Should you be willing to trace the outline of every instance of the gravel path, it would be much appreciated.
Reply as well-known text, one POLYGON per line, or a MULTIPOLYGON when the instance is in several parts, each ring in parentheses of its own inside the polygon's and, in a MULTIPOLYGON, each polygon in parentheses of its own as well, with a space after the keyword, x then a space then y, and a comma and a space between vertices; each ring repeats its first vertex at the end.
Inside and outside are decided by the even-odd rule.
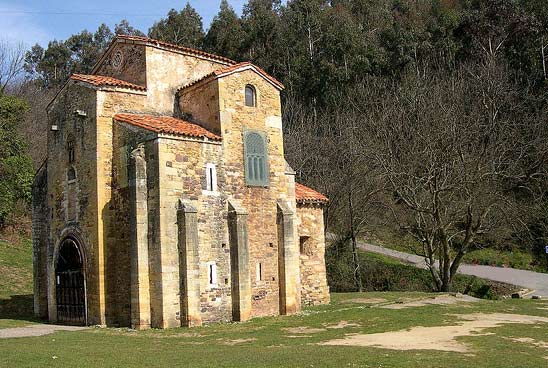
POLYGON ((53 333, 57 331, 77 331, 88 328, 87 327, 69 326, 39 324, 23 327, 19 327, 3 329, 0 329, 0 339, 7 338, 30 337, 47 335, 53 333))
MULTIPOLYGON (((462 264, 459 268, 459 273, 470 275, 495 281, 508 283, 524 287, 529 289, 536 290, 534 294, 548 297, 548 274, 516 269, 478 265, 462 264)), ((361 249, 395 258, 422 268, 426 268, 426 264, 424 258, 416 255, 405 253, 374 245, 365 243, 359 243, 358 245, 361 249)))

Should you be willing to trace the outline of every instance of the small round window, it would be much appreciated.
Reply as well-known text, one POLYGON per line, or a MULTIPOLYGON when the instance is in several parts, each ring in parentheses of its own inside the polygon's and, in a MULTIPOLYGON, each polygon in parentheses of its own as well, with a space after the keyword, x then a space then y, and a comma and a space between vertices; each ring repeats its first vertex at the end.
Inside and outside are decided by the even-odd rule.
POLYGON ((254 87, 248 84, 245 88, 245 102, 246 106, 252 107, 256 107, 256 91, 254 87))

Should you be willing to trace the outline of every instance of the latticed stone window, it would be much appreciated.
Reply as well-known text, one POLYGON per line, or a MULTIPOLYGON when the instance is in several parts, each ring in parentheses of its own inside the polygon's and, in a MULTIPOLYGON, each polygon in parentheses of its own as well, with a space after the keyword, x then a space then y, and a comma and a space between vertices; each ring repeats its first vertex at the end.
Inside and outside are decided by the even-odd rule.
POLYGON ((256 107, 256 92, 255 88, 251 85, 247 85, 245 88, 245 102, 246 106, 251 107, 256 107))
POLYGON ((248 131, 244 133, 245 174, 247 185, 254 186, 268 186, 269 182, 268 167, 268 159, 266 145, 266 139, 262 133, 254 131, 248 131))
POLYGON ((312 251, 310 241, 309 242, 310 237, 308 236, 301 236, 299 239, 300 250, 300 254, 305 255, 312 255, 312 251))

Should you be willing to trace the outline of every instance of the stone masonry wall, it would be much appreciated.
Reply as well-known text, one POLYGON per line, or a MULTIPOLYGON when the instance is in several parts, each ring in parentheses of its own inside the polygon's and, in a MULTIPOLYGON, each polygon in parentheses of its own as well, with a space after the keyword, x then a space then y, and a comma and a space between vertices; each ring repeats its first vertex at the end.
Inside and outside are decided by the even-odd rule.
POLYGON ((144 45, 139 45, 125 44, 120 42, 115 44, 95 72, 98 75, 109 76, 132 83, 142 86, 147 87, 146 72, 146 51, 144 45))
POLYGON ((223 136, 223 165, 226 177, 225 189, 227 194, 238 200, 248 212, 249 259, 251 272, 252 316, 274 315, 279 313, 278 243, 277 224, 277 200, 288 200, 288 179, 284 173, 286 166, 284 158, 283 141, 281 126, 281 111, 279 91, 254 72, 248 70, 218 79, 221 129, 223 136), (248 187, 245 182, 243 136, 245 130, 255 130, 264 133, 267 138, 269 181, 269 187, 248 187), (255 86, 257 93, 257 107, 245 107, 245 87, 248 83, 255 86), (257 280, 256 271, 259 263, 262 268, 262 280, 257 280))
POLYGON ((324 231, 323 210, 321 206, 310 204, 299 204, 297 207, 297 213, 300 224, 298 229, 300 248, 301 297, 303 305, 315 305, 329 303, 330 297, 327 283, 325 265, 325 242, 324 231))
POLYGON ((121 325, 126 326, 130 324, 130 267, 129 250, 130 232, 127 200, 129 193, 126 184, 117 182, 118 172, 115 163, 119 160, 122 151, 115 139, 113 123, 113 117, 117 112, 122 112, 143 110, 146 96, 142 94, 117 92, 97 91, 98 104, 97 115, 97 154, 95 159, 97 163, 97 176, 98 236, 97 245, 101 255, 99 267, 99 273, 105 277, 102 286, 104 298, 105 323, 109 325, 121 325))
MULTIPOLYGON (((174 138, 160 138, 158 142, 160 183, 160 207, 162 211, 160 215, 160 225, 162 249, 165 254, 164 266, 169 266, 169 271, 173 276, 165 279, 178 281, 177 236, 176 220, 178 200, 189 201, 197 209, 200 275, 200 311, 203 323, 231 321, 230 274, 230 259, 226 221, 227 213, 226 197, 221 194, 225 185, 221 164, 221 143, 207 143, 174 137, 174 138), (206 192, 206 163, 217 165, 218 190, 214 192, 206 192), (217 270, 217 278, 213 286, 209 285, 208 274, 208 266, 210 262, 215 262, 217 270)), ((173 281, 173 285, 163 285, 169 303, 178 303, 178 286, 173 281)))
POLYGON ((51 106, 48 112, 48 126, 57 125, 57 131, 48 130, 48 158, 47 173, 48 207, 51 212, 47 260, 49 319, 56 321, 55 280, 55 249, 66 235, 79 233, 83 242, 82 246, 87 262, 85 266, 88 302, 88 321, 92 324, 104 324, 102 306, 103 301, 101 283, 102 274, 98 272, 102 256, 97 246, 98 209, 96 200, 97 186, 96 176, 97 171, 96 130, 96 91, 81 86, 70 81, 51 106), (73 165, 68 163, 68 145, 69 141, 74 143, 75 161, 73 165), (68 182, 68 171, 71 166, 75 170, 76 180, 68 182), (86 111, 87 116, 81 116, 75 113, 76 110, 86 111))
POLYGON ((34 179, 32 190, 32 232, 33 254, 33 276, 34 298, 34 313, 37 318, 48 318, 47 291, 47 258, 48 248, 49 226, 48 194, 47 185, 47 163, 39 169, 34 179))
POLYGON ((176 104, 175 97, 178 88, 199 79, 215 70, 222 68, 225 64, 189 56, 179 53, 148 46, 146 49, 147 79, 148 97, 147 106, 160 114, 173 116, 176 104))
POLYGON ((221 135, 219 116, 219 100, 218 96, 219 92, 217 81, 212 81, 208 83, 203 83, 184 89, 179 92, 179 109, 185 118, 187 117, 192 121, 202 126, 215 134, 221 135))

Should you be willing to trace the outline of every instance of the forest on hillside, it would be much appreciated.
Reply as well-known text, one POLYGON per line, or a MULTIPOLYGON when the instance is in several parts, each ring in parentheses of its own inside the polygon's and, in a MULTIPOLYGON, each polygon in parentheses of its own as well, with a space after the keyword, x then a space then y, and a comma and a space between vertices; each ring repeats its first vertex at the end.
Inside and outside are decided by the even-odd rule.
MULTIPOLYGON (((280 0, 248 0, 240 17, 225 0, 206 32, 200 15, 188 3, 181 9, 173 9, 146 32, 136 29, 123 19, 112 29, 104 24, 94 31, 83 30, 65 40, 52 40, 45 48, 37 44, 28 50, 19 46, 3 43, 0 48, 0 226, 5 228, 26 222, 33 174, 46 157, 44 109, 71 73, 88 73, 116 34, 142 35, 226 56, 237 61, 251 61, 279 79, 286 87, 282 94, 286 157, 300 180, 326 194, 330 199, 325 218, 328 228, 342 237, 331 253, 353 252, 354 276, 360 273, 356 239, 379 228, 411 236, 420 246, 420 253, 429 261, 435 289, 447 291, 464 256, 485 247, 523 249, 534 254, 539 265, 546 261, 543 248, 548 244, 548 127, 547 116, 548 8, 544 0, 290 0, 283 5, 280 0)), ((355 277, 356 288, 360 290, 360 279, 355 277)))

